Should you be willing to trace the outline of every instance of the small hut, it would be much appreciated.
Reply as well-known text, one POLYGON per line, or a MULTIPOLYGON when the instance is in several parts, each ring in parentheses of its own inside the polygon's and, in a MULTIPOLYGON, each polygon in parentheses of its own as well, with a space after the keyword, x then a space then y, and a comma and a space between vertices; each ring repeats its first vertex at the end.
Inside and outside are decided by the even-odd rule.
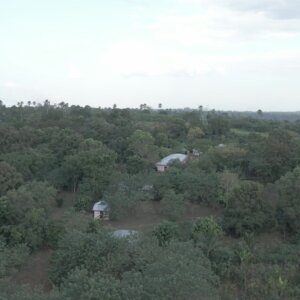
POLYGON ((109 220, 109 207, 106 201, 101 200, 101 201, 95 203, 93 207, 94 219, 107 220, 109 220))
POLYGON ((168 168, 169 164, 177 160, 181 162, 182 163, 186 162, 187 158, 188 160, 188 155, 184 154, 177 153, 173 154, 172 154, 165 157, 160 161, 155 164, 156 168, 158 172, 163 172, 168 168))

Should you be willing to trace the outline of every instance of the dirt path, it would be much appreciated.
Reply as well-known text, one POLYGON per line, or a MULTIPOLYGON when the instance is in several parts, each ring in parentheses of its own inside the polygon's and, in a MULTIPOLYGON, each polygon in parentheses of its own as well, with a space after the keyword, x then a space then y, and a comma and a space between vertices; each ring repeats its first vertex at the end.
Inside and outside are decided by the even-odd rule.
POLYGON ((48 271, 50 258, 51 254, 51 250, 40 250, 40 251, 33 253, 25 264, 21 267, 19 271, 12 275, 11 282, 20 285, 26 285, 32 288, 36 289, 36 288, 40 289, 45 292, 49 292, 51 288, 51 284, 48 278, 48 271))
MULTIPOLYGON (((34 289, 38 288, 45 292, 50 291, 51 287, 51 283, 48 277, 48 272, 52 250, 46 249, 44 250, 40 250, 36 252, 32 253, 24 265, 15 273, 11 276, 10 281, 13 283, 20 285, 26 285, 34 289)), ((70 193, 60 193, 59 197, 60 196, 64 199, 62 208, 54 207, 50 217, 54 220, 60 220, 63 216, 65 212, 73 206, 74 194, 70 193)))

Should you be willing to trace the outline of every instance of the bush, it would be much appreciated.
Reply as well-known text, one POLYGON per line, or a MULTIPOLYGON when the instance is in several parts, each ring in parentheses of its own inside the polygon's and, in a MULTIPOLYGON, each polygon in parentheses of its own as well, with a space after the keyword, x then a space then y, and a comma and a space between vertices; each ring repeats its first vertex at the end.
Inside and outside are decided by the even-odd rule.
POLYGON ((166 222, 160 223, 162 224, 157 225, 153 231, 153 235, 157 238, 159 246, 164 246, 168 245, 171 241, 173 239, 175 239, 178 235, 178 227, 175 223, 164 221, 166 222))

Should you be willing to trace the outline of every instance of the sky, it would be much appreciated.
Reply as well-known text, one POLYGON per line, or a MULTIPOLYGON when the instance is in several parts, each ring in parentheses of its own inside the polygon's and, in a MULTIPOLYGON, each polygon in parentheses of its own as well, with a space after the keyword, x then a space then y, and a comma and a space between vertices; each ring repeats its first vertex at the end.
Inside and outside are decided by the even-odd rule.
POLYGON ((208 109, 227 110, 300 111, 300 0, 8 0, 0 0, 0 99, 9 106, 21 101, 43 102, 47 98, 53 103, 66 102, 70 104, 98 107, 138 107, 143 102, 156 109, 160 102, 164 108, 196 108, 200 105, 208 109))

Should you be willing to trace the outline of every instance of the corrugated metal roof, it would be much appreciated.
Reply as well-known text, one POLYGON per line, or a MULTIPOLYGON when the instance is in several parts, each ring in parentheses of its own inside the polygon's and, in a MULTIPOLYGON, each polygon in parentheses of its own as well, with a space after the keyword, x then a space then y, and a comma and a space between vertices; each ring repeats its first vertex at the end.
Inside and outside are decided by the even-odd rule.
POLYGON ((119 230, 115 230, 112 234, 114 237, 119 238, 124 238, 137 235, 138 233, 138 231, 134 230, 121 229, 119 230))
POLYGON ((179 160, 180 162, 184 162, 187 158, 188 156, 184 154, 176 153, 175 154, 171 154, 165 157, 160 161, 155 165, 167 165, 173 161, 175 160, 179 160))
POLYGON ((93 207, 93 211, 107 211, 109 210, 109 206, 108 206, 107 202, 102 200, 103 201, 96 202, 93 207))

